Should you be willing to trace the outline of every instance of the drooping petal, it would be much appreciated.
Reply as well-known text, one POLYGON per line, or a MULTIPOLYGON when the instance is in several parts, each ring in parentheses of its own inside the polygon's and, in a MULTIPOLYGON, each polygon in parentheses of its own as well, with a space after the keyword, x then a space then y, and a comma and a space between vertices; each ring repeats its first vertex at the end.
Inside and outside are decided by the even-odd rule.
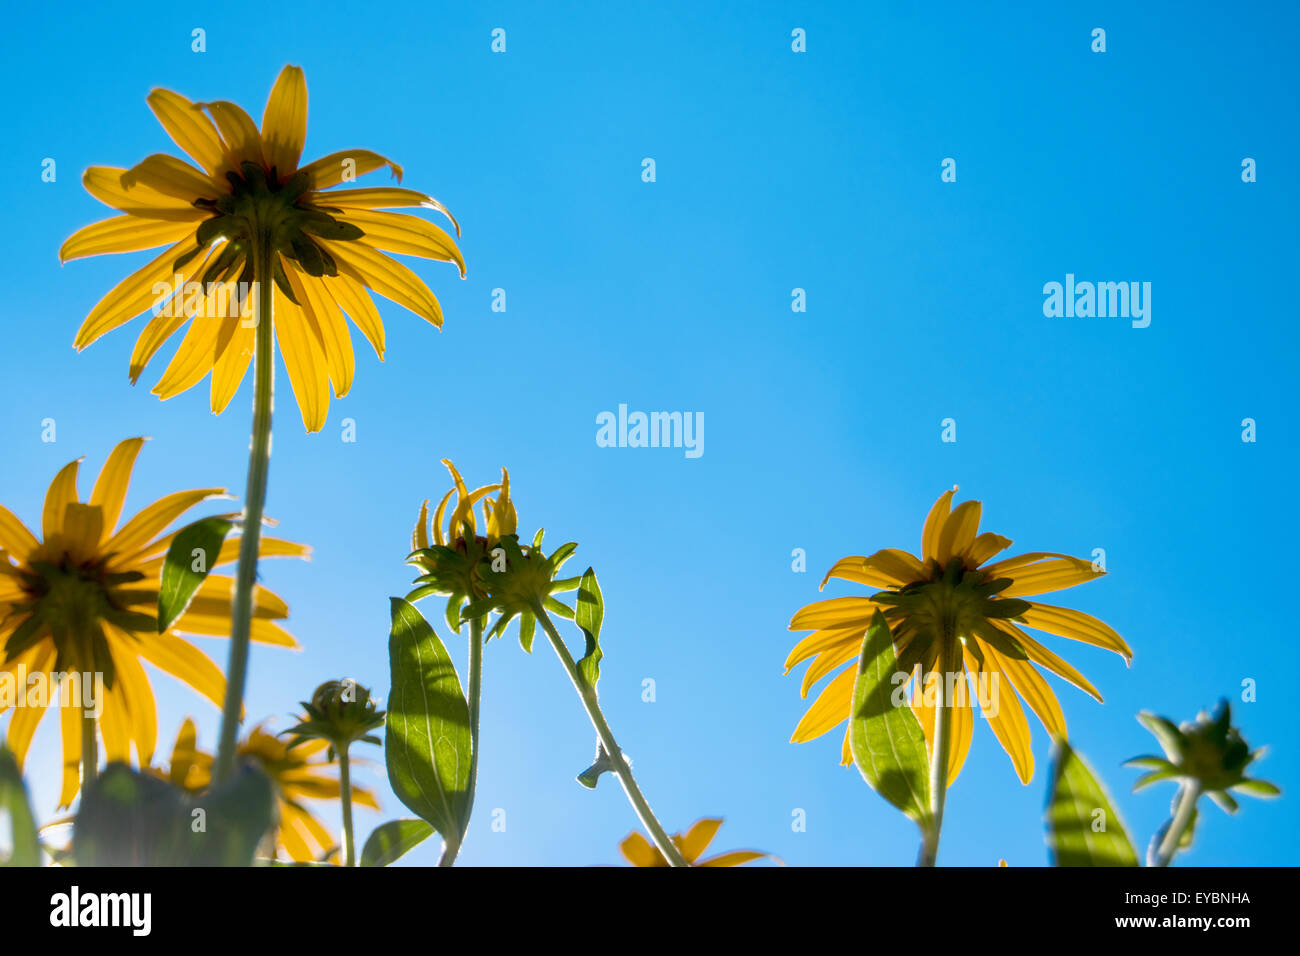
POLYGON ((208 488, 177 492, 166 496, 150 505, 134 516, 112 537, 104 544, 104 552, 115 556, 114 564, 120 565, 135 560, 140 550, 186 511, 202 501, 227 494, 224 488, 208 488))
POLYGON ((1076 668, 1036 641, 1021 629, 1008 621, 996 620, 992 624, 1013 638, 1026 652, 1030 659, 1046 668, 1092 696, 1099 702, 1103 702, 1101 694, 1076 668))
MULTIPOLYGON (((371 151, 362 149, 353 149, 332 153, 318 159, 302 167, 302 171, 309 175, 311 188, 315 190, 325 189, 350 179, 387 166, 391 169, 396 180, 400 183, 403 174, 400 166, 384 157, 371 151)), ((322 201, 322 206, 329 203, 322 201)))
POLYGON ((814 602, 797 611, 789 626, 790 630, 818 629, 860 623, 864 626, 869 623, 878 608, 869 597, 840 597, 814 602))
POLYGON ((333 387, 335 397, 342 398, 349 392, 355 371, 355 358, 346 318, 330 293, 325 279, 308 276, 295 269, 287 269, 287 276, 301 307, 320 345, 333 387))
POLYGON ((39 546, 38 540, 20 519, 5 507, 0 504, 0 551, 7 551, 21 562, 25 561, 31 552, 39 546))
MULTIPOLYGON (((805 698, 813 685, 843 664, 858 657, 861 649, 861 640, 855 639, 835 648, 826 650, 815 658, 806 670, 800 688, 801 698, 805 698)), ((861 638, 860 633, 854 638, 861 638)))
POLYGON ((1005 656, 986 642, 981 642, 981 649, 987 660, 991 658, 1038 717, 1044 727, 1054 739, 1065 739, 1067 733, 1065 719, 1056 695, 1032 663, 1005 656))
POLYGON ((157 668, 189 686, 220 708, 224 703, 225 679, 222 671, 211 659, 191 643, 170 632, 159 634, 152 634, 139 642, 138 653, 157 668))
POLYGON ((851 709, 853 689, 857 674, 857 668, 850 666, 828 683, 800 721, 791 738, 791 742, 804 742, 825 734, 849 718, 851 709))
POLYGON ((359 242, 350 242, 321 240, 322 244, 338 263, 339 271, 360 282, 368 288, 406 308, 438 327, 443 324, 442 310, 436 299, 423 281, 407 267, 385 255, 359 242))
POLYGON ((1126 663, 1131 661, 1132 650, 1117 632, 1100 620, 1077 610, 1031 602, 1031 607, 1021 617, 1025 623, 1040 630, 1063 637, 1076 640, 1113 651, 1124 657, 1126 663))
POLYGON ((467 274, 464 259, 454 240, 438 226, 412 215, 354 209, 345 210, 340 218, 361 228, 364 234, 360 242, 377 249, 457 264, 462 278, 467 274))
POLYGON ((460 233, 459 224, 446 207, 436 199, 418 191, 397 187, 371 187, 317 193, 313 198, 314 203, 324 207, 372 209, 418 207, 429 208, 442 213, 452 223, 458 237, 460 233))
POLYGON ((1095 580, 1102 576, 1105 572, 1094 569, 1092 563, 1082 559, 1067 557, 1043 561, 1015 571, 1012 575, 1013 584, 1000 593, 1002 597, 1025 597, 1065 589, 1095 580))
POLYGON ((163 303, 181 286, 188 282, 202 265, 200 255, 178 269, 174 268, 175 261, 192 246, 193 240, 187 239, 170 247, 156 258, 117 284, 91 311, 78 331, 74 344, 79 352, 105 334, 156 305, 163 303))
POLYGON ((80 788, 82 745, 82 709, 75 707, 65 707, 59 706, 63 757, 59 806, 60 810, 71 805, 80 788))
POLYGON ((784 664, 786 673, 802 661, 836 647, 860 648, 865 634, 865 625, 855 622, 847 626, 824 628, 817 630, 800 640, 791 651, 784 664))
POLYGON ((320 343, 302 310, 276 287, 274 330, 305 428, 309 433, 320 431, 326 420, 330 401, 329 372, 320 343))
POLYGON ((329 293, 346 312, 374 349, 380 361, 384 361, 385 343, 385 330, 379 313, 364 286, 356 280, 348 276, 340 274, 323 280, 329 293))
MULTIPOLYGON (((989 700, 980 700, 981 708, 1003 748, 1008 754, 1022 783, 1027 785, 1033 777, 1034 764, 1029 727, 1018 698, 1009 680, 1005 680, 1000 677, 998 685, 1006 684, 1005 690, 990 696, 989 700)), ((996 670, 997 664, 990 658, 985 659, 985 672, 1002 674, 1000 669, 996 670)))
POLYGON ((230 338, 220 353, 213 367, 210 390, 210 406, 213 413, 219 415, 225 410, 241 385, 255 352, 256 328, 243 320, 237 320, 230 338))
MULTIPOLYGON (((48 707, 32 706, 25 701, 23 706, 14 706, 6 734, 5 741, 21 769, 36 729, 48 707)), ((34 683, 33 678, 44 683, 46 687, 50 687, 50 671, 57 655, 52 641, 46 641, 33 648, 28 665, 28 687, 34 683)), ((28 688, 22 688, 25 694, 28 688)))

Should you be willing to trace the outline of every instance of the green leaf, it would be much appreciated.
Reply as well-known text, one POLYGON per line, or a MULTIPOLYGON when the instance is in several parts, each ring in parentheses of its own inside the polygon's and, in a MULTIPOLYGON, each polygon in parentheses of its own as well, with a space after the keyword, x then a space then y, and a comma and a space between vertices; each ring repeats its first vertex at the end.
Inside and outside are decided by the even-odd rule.
POLYGON ((364 867, 388 866, 436 832, 432 825, 421 819, 404 818, 386 822, 375 829, 368 838, 362 850, 360 865, 364 867))
POLYGON ((434 827, 448 842, 459 840, 467 801, 471 748, 468 706, 448 651, 419 611, 402 598, 392 598, 392 627, 389 644, 391 686, 386 719, 385 754, 390 785, 403 804, 434 827))
POLYGON ((183 614, 199 587, 210 571, 233 524, 228 518, 212 517, 196 522, 180 530, 168 550, 161 573, 161 582, 158 602, 157 629, 159 633, 165 631, 183 614))
POLYGON ((599 678, 600 664, 603 654, 599 644, 599 637, 604 615, 603 597, 593 569, 589 567, 583 575, 580 583, 575 615, 575 622, 583 631, 586 641, 586 652, 577 665, 581 677, 591 688, 595 688, 599 678))
POLYGON ((23 867, 40 866, 41 854, 38 832, 31 810, 22 776, 13 753, 4 745, 0 743, 0 816, 7 817, 11 834, 12 849, 7 857, 0 856, 0 866, 19 866, 23 867))
POLYGON ((877 611, 868 629, 861 651, 851 710, 850 744, 855 763, 868 784, 883 797, 923 828, 929 824, 929 764, 924 733, 910 705, 905 701, 899 706, 892 700, 898 668, 891 631, 882 614, 877 611))
POLYGON ((1137 856, 1122 821, 1101 784, 1083 759, 1065 741, 1059 741, 1054 753, 1047 813, 1049 853, 1052 866, 1139 866, 1137 856))
POLYGON ((73 854, 79 866, 250 866, 261 840, 273 825, 276 805, 271 780, 255 761, 245 761, 229 781, 194 796, 153 775, 145 774, 119 763, 111 764, 84 789, 74 826, 73 854))

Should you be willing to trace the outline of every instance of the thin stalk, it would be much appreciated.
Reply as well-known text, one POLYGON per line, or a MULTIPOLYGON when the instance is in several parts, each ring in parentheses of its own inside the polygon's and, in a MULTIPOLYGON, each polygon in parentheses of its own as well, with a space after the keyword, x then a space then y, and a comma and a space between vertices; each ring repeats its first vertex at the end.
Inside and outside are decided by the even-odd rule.
POLYGON ((356 858, 350 773, 350 762, 348 744, 339 749, 340 781, 342 808, 343 840, 344 867, 352 867, 356 865, 356 858))
POLYGON ((228 779, 234 768, 238 730, 242 712, 248 660, 254 590, 270 459, 274 377, 273 319, 271 268, 271 238, 267 230, 261 230, 254 249, 255 299, 255 359, 254 410, 249 462, 232 616, 231 642, 226 677, 226 690, 214 777, 216 782, 228 779))
POLYGON ((1150 866, 1167 867, 1177 852, 1181 840, 1192 820, 1201 791, 1199 782, 1189 781, 1181 785, 1177 810, 1157 848, 1149 861, 1150 866))
POLYGON ((637 784, 625 759, 600 708, 595 690, 583 680, 571 655, 549 615, 539 602, 533 605, 534 613, 546 632, 551 644, 575 688, 596 731, 599 739, 637 815, 658 849, 671 866, 689 866, 680 851, 657 819, 637 784))
POLYGON ((93 711, 84 709, 81 720, 82 752, 82 782, 83 792, 86 785, 96 779, 98 767, 98 745, 96 720, 93 711))
POLYGON ((935 715, 935 722, 930 773, 930 813, 927 827, 925 828, 918 866, 933 867, 936 863, 946 799, 951 729, 951 706, 948 700, 949 672, 952 668, 949 641, 945 640, 939 654, 938 669, 941 684, 935 715))
POLYGON ((471 751, 465 815, 459 837, 455 842, 447 841, 438 866, 449 866, 453 864, 464 842, 473 808, 476 785, 479 752, 482 674, 484 617, 471 619, 468 658, 468 708, 471 737, 471 751))

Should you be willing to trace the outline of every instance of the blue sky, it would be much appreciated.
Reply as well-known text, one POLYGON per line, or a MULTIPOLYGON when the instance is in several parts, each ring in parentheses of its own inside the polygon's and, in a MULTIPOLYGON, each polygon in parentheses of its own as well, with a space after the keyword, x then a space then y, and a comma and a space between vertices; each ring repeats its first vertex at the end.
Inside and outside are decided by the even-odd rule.
MULTIPOLYGON (((115 11, 84 3, 13 9, 0 42, 7 148, 0 153, 5 402, 0 411, 0 501, 33 524, 55 470, 80 455, 93 470, 120 438, 148 434, 127 508, 183 487, 244 487, 252 378, 220 419, 209 414, 206 385, 162 404, 148 393, 167 355, 130 388, 126 365, 140 320, 76 355, 70 342, 87 310, 146 253, 58 264, 61 240, 105 212, 80 186, 80 171, 174 149, 143 102, 151 87, 240 102, 257 117, 281 65, 301 64, 311 93, 307 156, 367 146, 404 164, 407 184, 442 199, 461 221, 468 280, 444 264, 415 263, 446 309, 443 332, 386 302, 387 362, 359 344, 356 383, 319 435, 304 435, 282 369, 268 507, 282 535, 314 546, 314 560, 266 565, 262 578, 288 600, 302 653, 254 650, 248 715, 287 717, 321 680, 351 675, 386 696, 388 596, 408 590, 407 543, 421 499, 442 495, 448 456, 478 485, 510 467, 523 527, 582 544, 575 565, 595 565, 607 600, 602 702, 652 804, 673 831, 709 814, 727 818, 715 848, 760 847, 796 865, 913 863, 915 830, 838 761, 838 733, 801 746, 786 742, 806 705, 781 665, 796 637, 785 626, 836 558, 892 546, 917 550, 925 510, 949 486, 984 502, 985 524, 1026 549, 1105 554, 1110 575, 1061 599, 1114 625, 1136 651, 1131 669, 1107 652, 1050 638, 1106 695, 1104 706, 1054 680, 1076 745, 1105 778, 1140 846, 1167 815, 1171 786, 1131 796, 1122 760, 1155 747, 1133 715, 1148 708, 1182 721, 1227 695, 1251 744, 1271 746, 1258 772, 1290 792, 1279 802, 1248 801, 1236 820, 1208 808, 1189 864, 1297 864, 1296 657, 1289 599, 1295 512, 1281 500, 1296 467, 1294 305, 1288 285, 1296 254, 1295 8, 1283 3, 1215 10, 1208 4, 1078 4, 953 11, 900 3, 344 5, 269 8, 247 34, 227 5, 138 3, 115 11), (1151 282, 1151 323, 1043 316, 1043 285, 1070 274, 1085 280, 1151 282), (705 453, 596 446, 596 415, 618 408, 704 412, 705 453), (1243 158, 1257 160, 1258 182, 1241 182, 1243 158), (957 182, 940 182, 940 162, 956 159, 957 182), (490 51, 492 29, 506 29, 506 53, 490 51), (206 29, 207 52, 191 52, 192 29, 206 29), (807 53, 791 52, 792 29, 806 30, 807 53), (792 549, 806 550, 808 572, 791 571, 792 549), (956 420, 957 442, 940 441, 943 419, 956 420), (1106 53, 1090 51, 1095 27, 1106 29, 1106 53), (1241 441, 1244 418, 1257 421, 1257 442, 1241 441), (794 288, 806 290, 807 312, 791 311, 794 288), (41 442, 43 419, 55 420, 57 441, 41 442), (344 418, 355 421, 357 442, 341 441, 344 418), (1236 703, 1248 678, 1258 699, 1236 703)), ((595 737, 545 643, 526 656, 512 637, 487 647, 481 776, 465 864, 610 864, 636 819, 612 780, 587 793, 572 780, 590 761, 595 737)), ((1042 865, 1047 741, 1034 723, 1037 775, 1023 787, 985 725, 950 796, 940 863, 1042 865)), ((189 713, 211 749, 220 715, 189 689, 158 675, 161 751, 189 713)), ((46 719, 28 765, 40 813, 51 816, 57 798, 58 727, 46 719)), ((361 778, 379 789, 386 816, 408 815, 385 785, 379 748, 361 778)), ((202 644, 224 666, 226 644, 202 644)), ((432 842, 409 859, 432 863, 432 842)))

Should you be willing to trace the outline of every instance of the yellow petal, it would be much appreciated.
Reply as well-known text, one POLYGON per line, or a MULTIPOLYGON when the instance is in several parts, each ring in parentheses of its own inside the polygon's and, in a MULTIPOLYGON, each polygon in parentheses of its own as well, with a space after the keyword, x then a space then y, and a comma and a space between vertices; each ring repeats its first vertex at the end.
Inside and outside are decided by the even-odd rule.
POLYGON ((109 624, 104 630, 114 657, 116 684, 120 685, 120 692, 129 719, 128 730, 141 766, 148 766, 152 763, 157 741, 156 705, 150 682, 138 660, 139 642, 137 638, 109 624))
POLYGON ((953 556, 963 556, 975 540, 981 518, 981 503, 977 501, 965 501, 956 507, 944 524, 937 546, 939 563, 944 566, 953 556))
POLYGON ((889 589, 902 586, 894 576, 883 572, 871 563, 871 559, 861 556, 850 556, 841 559, 829 570, 821 583, 822 588, 833 577, 854 582, 878 589, 889 589))
POLYGON ((137 216, 123 215, 98 222, 82 228, 66 240, 60 249, 59 256, 62 261, 100 254, 137 251, 175 243, 193 235, 195 226, 193 222, 143 219, 137 216))
POLYGON ((105 552, 115 555, 112 564, 119 567, 136 559, 140 550, 186 511, 203 501, 215 497, 225 495, 225 489, 216 488, 183 491, 170 494, 148 506, 133 517, 112 537, 104 545, 105 552))
MULTIPOLYGON (((1028 784, 1033 777, 1034 763, 1029 728, 1021 706, 1010 681, 999 679, 999 685, 1006 685, 1004 690, 991 696, 988 701, 980 700, 981 707, 999 741, 1010 757, 1022 784, 1028 784)), ((985 669, 991 673, 996 665, 986 658, 985 669)))
POLYGON ((396 187, 370 187, 318 193, 312 197, 312 202, 321 206, 348 209, 370 209, 420 207, 437 210, 449 219, 459 237, 460 225, 444 205, 432 197, 414 190, 396 187))
POLYGON ((372 346, 381 362, 384 360, 385 342, 385 333, 382 320, 372 300, 362 284, 349 276, 340 274, 323 280, 333 298, 346 312, 372 346))
POLYGON ((789 630, 817 629, 854 624, 860 624, 865 628, 878 608, 868 597, 840 597, 811 603, 798 611, 792 619, 789 630))
POLYGON ((462 278, 466 275, 464 259, 454 240, 443 230, 437 226, 411 215, 346 208, 340 218, 361 228, 365 234, 360 241, 373 248, 457 264, 462 278))
POLYGON ((695 822, 681 839, 678 845, 681 852, 688 863, 694 863, 704 852, 715 837, 718 830, 724 821, 720 818, 704 818, 695 822))
POLYGON ((1076 558, 1065 557, 1043 561, 1015 571, 1012 575, 1013 584, 1001 592, 1001 597, 1025 597, 1064 589, 1095 580, 1105 573, 1093 569, 1091 562, 1076 558))
POLYGON ((977 567, 981 565, 991 557, 1011 546, 1012 540, 991 532, 985 532, 978 535, 967 552, 968 561, 970 566, 977 567))
POLYGON ((121 182, 128 170, 115 167, 89 167, 83 175, 83 186, 95 198, 106 205, 143 220, 148 219, 188 222, 194 225, 212 215, 211 211, 192 206, 192 198, 182 198, 160 192, 148 186, 136 183, 128 187, 121 182))
POLYGON ((233 168, 237 169, 242 162, 252 162, 264 166, 261 137, 254 120, 240 107, 229 101, 214 101, 203 104, 216 123, 233 168))
POLYGON ((224 411, 238 390, 244 378, 255 351, 256 328, 243 321, 237 321, 232 334, 213 366, 210 390, 210 406, 213 413, 219 415, 224 411))
POLYGON ((302 310, 276 287, 274 330, 304 425, 309 433, 319 431, 326 421, 330 400, 329 373, 320 343, 302 310))
POLYGON ((407 267, 359 242, 337 242, 322 240, 322 244, 338 263, 339 271, 439 327, 444 323, 441 308, 432 293, 421 279, 407 267))
POLYGON ((109 455, 103 466, 92 491, 89 503, 100 508, 103 515, 103 530, 105 534, 111 534, 120 518, 136 458, 144 443, 145 438, 134 438, 120 442, 109 455))
POLYGON ((633 832, 620 843, 619 848, 625 859, 635 867, 649 868, 666 866, 666 862, 656 848, 641 834, 637 832, 633 832))
POLYGON ((417 517, 417 521, 412 533, 411 546, 412 552, 429 548, 428 527, 428 506, 429 500, 425 499, 422 503, 417 517))
POLYGON ((82 745, 82 718, 83 712, 81 708, 59 706, 60 716, 63 764, 61 778, 61 791, 59 799, 59 808, 70 806, 80 789, 82 745))
POLYGON ((861 633, 855 633, 853 639, 819 654, 806 670, 800 688, 801 698, 806 698, 810 688, 823 677, 835 670, 841 665, 860 656, 861 640, 861 633))
POLYGON ((164 303, 175 290, 178 284, 183 286, 203 264, 199 255, 179 269, 174 268, 175 260, 193 247, 193 239, 186 239, 166 250, 155 259, 120 282, 92 309, 77 334, 74 345, 80 351, 105 334, 154 306, 164 303))
POLYGON ((121 185, 129 191, 137 186, 143 186, 167 196, 193 203, 197 199, 216 200, 222 191, 200 170, 173 156, 160 153, 151 155, 122 174, 121 185))
POLYGON ((1026 652, 1029 658, 1091 695, 1099 702, 1104 702, 1101 694, 1076 668, 1036 641, 1021 629, 1009 621, 992 621, 993 625, 1008 634, 1016 640, 1026 652))
POLYGON ((848 667, 828 683, 800 721, 792 735, 791 742, 804 742, 825 734, 849 718, 851 709, 853 689, 857 674, 857 667, 848 667))
MULTIPOLYGON (((231 623, 229 612, 222 615, 202 615, 190 612, 177 623, 176 628, 179 633, 201 636, 230 637, 231 623)), ((254 617, 252 621, 251 640, 258 643, 295 649, 299 647, 297 641, 281 627, 270 620, 254 617)))
POLYGON ((188 685, 219 708, 224 704, 225 678, 220 668, 206 655, 192 644, 171 632, 160 634, 150 634, 139 642, 138 653, 157 668, 188 685))
MULTIPOLYGON (((27 706, 24 701, 24 706, 14 706, 6 734, 5 741, 21 769, 23 765, 35 731, 47 708, 36 706, 27 706)), ((34 649, 28 665, 28 679, 30 687, 34 679, 43 681, 49 687, 50 671, 57 655, 52 640, 38 644, 34 649), (44 675, 38 678, 34 675, 44 675)))
POLYGON ((199 107, 183 96, 168 90, 159 88, 152 91, 147 98, 148 104, 161 124, 176 144, 202 166, 210 176, 216 176, 224 163, 224 146, 212 122, 199 107))
POLYGON ((951 501, 956 490, 955 488, 940 495, 928 514, 923 528, 922 543, 922 557, 926 560, 937 560, 939 540, 950 512, 951 501))
POLYGON ((42 518, 42 527, 43 537, 46 541, 62 531, 64 518, 68 504, 77 502, 79 498, 76 485, 81 458, 64 466, 58 473, 48 489, 44 504, 42 518))
MULTIPOLYGON (((347 178, 363 175, 386 166, 390 168, 399 184, 403 175, 401 167, 377 153, 362 149, 353 149, 328 154, 302 167, 302 171, 306 172, 310 178, 311 188, 317 190, 325 189, 343 182, 347 178)), ((328 202, 321 203, 328 206, 328 202)))
POLYGON ((305 79, 301 67, 285 66, 279 75, 270 94, 264 113, 261 131, 265 161, 276 169, 281 181, 286 180, 296 172, 304 146, 306 133, 308 100, 305 79))
POLYGON ((713 868, 738 866, 751 861, 772 856, 769 854, 757 851, 741 850, 727 852, 696 863, 695 866, 713 868))
POLYGON ((982 651, 987 659, 992 659, 1038 717, 1049 734, 1055 739, 1065 739, 1067 733, 1065 719, 1056 696, 1032 663, 1008 657, 1002 654, 986 642, 980 641, 982 651))
POLYGON ((1057 635, 1114 651, 1124 657, 1126 662, 1132 661, 1132 650, 1118 633, 1098 619, 1077 610, 1042 604, 1035 602, 1022 616, 1023 621, 1030 626, 1057 635))
POLYGON ((25 561, 31 552, 39 546, 38 540, 20 519, 2 505, 0 505, 0 550, 7 551, 21 562, 25 561))
POLYGON ((312 277, 286 266, 286 274, 304 313, 320 345, 334 390, 334 395, 339 398, 346 396, 350 389, 355 371, 355 359, 346 318, 330 293, 330 287, 324 279, 312 277))

